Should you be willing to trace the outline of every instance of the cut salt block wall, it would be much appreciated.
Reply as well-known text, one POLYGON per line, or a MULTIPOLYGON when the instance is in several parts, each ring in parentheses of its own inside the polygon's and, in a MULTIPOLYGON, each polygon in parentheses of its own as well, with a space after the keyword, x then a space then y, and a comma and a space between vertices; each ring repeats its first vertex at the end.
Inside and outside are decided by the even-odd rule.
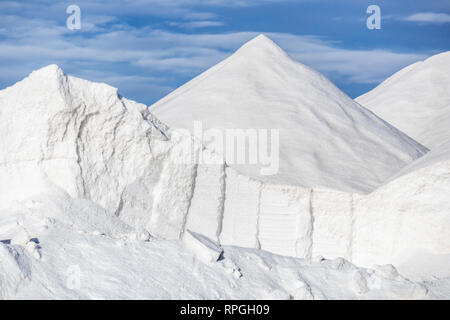
POLYGON ((446 190, 450 190, 450 162, 445 162, 435 166, 423 169, 395 180, 369 195, 352 194, 323 188, 308 188, 265 184, 242 175, 230 168, 226 168, 224 197, 220 195, 222 181, 218 173, 209 175, 209 184, 203 188, 201 174, 198 174, 193 199, 198 199, 191 204, 188 220, 189 229, 212 237, 218 233, 218 240, 224 245, 232 245, 263 249, 274 253, 305 258, 320 256, 330 258, 343 257, 355 263, 365 266, 370 266, 374 264, 400 263, 416 252, 425 252, 429 254, 450 254, 450 200, 447 196, 436 199, 436 194, 446 194, 446 190), (202 205, 200 199, 209 199, 209 204, 202 205))
POLYGON ((310 190, 293 187, 283 187, 271 185, 263 185, 259 201, 259 211, 258 236, 261 249, 286 255, 295 256, 308 256, 310 252, 311 247, 310 235, 312 231, 312 222, 310 214, 310 190))
POLYGON ((312 190, 311 197, 311 214, 314 219, 312 237, 312 256, 317 256, 321 255, 330 258, 343 257, 347 259, 351 259, 352 251, 353 209, 352 201, 353 194, 336 191, 316 188, 312 190))
POLYGON ((216 165, 198 165, 195 183, 195 189, 187 217, 186 229, 192 230, 202 234, 216 241, 219 241, 219 236, 222 230, 222 221, 224 208, 225 190, 225 164, 218 164, 216 165))
POLYGON ((351 194, 325 189, 315 189, 290 186, 284 186, 265 184, 240 174, 231 168, 226 168, 226 174, 221 173, 221 166, 200 165, 197 169, 194 192, 187 216, 187 222, 185 226, 179 225, 180 229, 185 228, 206 235, 212 239, 216 239, 225 245, 234 245, 261 249, 280 254, 301 257, 310 257, 320 255, 331 257, 340 257, 351 258, 353 214, 351 194))
POLYGON ((226 188, 222 228, 220 239, 221 244, 228 245, 234 245, 255 248, 259 247, 258 238, 258 217, 260 190, 262 183, 242 175, 238 174, 234 169, 226 168, 226 188))
POLYGON ((148 227, 153 234, 170 239, 176 239, 181 238, 186 228, 187 221, 187 217, 194 193, 195 183, 198 166, 195 161, 190 160, 192 156, 197 156, 199 150, 196 144, 192 144, 189 137, 181 135, 173 135, 172 138, 176 144, 171 148, 168 158, 164 161, 164 165, 161 171, 159 180, 153 192, 153 207, 151 211, 151 219, 148 227))

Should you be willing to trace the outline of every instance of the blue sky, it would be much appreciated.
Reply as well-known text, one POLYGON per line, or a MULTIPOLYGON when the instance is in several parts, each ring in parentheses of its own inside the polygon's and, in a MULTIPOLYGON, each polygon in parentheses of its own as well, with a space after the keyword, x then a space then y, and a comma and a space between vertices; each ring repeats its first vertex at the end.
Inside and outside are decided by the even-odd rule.
POLYGON ((313 0, 147 0, 116 0, 108 1, 80 0, 66 1, 44 0, 16 1, 0 0, 0 89, 19 81, 34 70, 52 63, 60 65, 66 73, 95 81, 105 82, 119 88, 119 92, 124 96, 149 105, 184 83, 228 56, 244 43, 260 33, 265 33, 297 60, 323 73, 345 92, 353 98, 369 90, 390 75, 407 65, 437 53, 450 50, 450 0, 409 1, 402 0, 374 1, 348 0, 335 1, 313 0), (366 26, 366 8, 373 3, 381 8, 381 30, 369 30, 366 26), (66 8, 73 3, 81 8, 81 30, 68 30, 66 8))

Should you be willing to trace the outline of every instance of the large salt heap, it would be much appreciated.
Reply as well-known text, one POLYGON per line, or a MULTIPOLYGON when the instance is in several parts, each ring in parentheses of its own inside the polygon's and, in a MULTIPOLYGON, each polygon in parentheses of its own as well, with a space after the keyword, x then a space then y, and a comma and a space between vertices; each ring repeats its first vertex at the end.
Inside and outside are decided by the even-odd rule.
POLYGON ((202 121, 203 129, 279 129, 279 143, 280 147, 279 170, 275 175, 260 175, 262 165, 235 164, 231 166, 242 173, 267 183, 311 187, 325 187, 343 191, 363 193, 371 191, 404 166, 427 152, 424 147, 353 101, 322 75, 290 58, 282 49, 264 35, 260 35, 244 45, 234 54, 181 87, 151 106, 150 110, 159 118, 173 128, 182 128, 193 131, 195 121, 202 121))
POLYGON ((359 97, 355 100, 430 149, 434 149, 450 139, 450 92, 449 88, 450 78, 450 52, 443 52, 408 66, 393 75, 369 92, 359 97))

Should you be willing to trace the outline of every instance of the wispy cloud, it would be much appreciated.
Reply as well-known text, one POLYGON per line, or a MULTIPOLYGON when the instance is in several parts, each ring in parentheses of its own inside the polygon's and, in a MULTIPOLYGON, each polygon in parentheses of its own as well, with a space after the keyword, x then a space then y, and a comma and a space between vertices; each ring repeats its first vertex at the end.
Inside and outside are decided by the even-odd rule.
MULTIPOLYGON (((146 28, 134 28, 128 27, 124 30, 115 30, 94 35, 88 38, 67 36, 66 30, 58 30, 48 26, 35 30, 23 36, 0 44, 0 57, 9 63, 0 64, 0 73, 2 68, 10 68, 12 63, 20 64, 30 60, 48 63, 55 61, 70 65, 70 61, 87 61, 101 63, 134 65, 146 69, 139 72, 149 73, 156 71, 174 74, 195 75, 225 58, 241 45, 258 34, 257 32, 240 32, 216 34, 186 34, 146 28)), ((317 37, 295 35, 284 33, 270 33, 269 35, 294 58, 328 75, 334 74, 347 77, 349 81, 364 83, 377 83, 394 71, 411 63, 426 58, 426 54, 394 52, 387 50, 357 50, 338 48, 336 44, 317 37)))
MULTIPOLYGON (((28 6, 16 1, 0 2, 0 85, 8 85, 21 79, 33 70, 52 63, 59 64, 67 73, 96 81, 102 81, 118 87, 125 96, 149 103, 169 92, 173 88, 224 59, 245 42, 256 36, 258 32, 244 31, 213 33, 207 27, 219 27, 224 24, 216 15, 206 10, 211 6, 246 6, 278 0, 246 1, 186 0, 170 1, 163 0, 143 1, 112 1, 100 7, 98 2, 79 0, 78 3, 82 8, 82 29, 76 31, 65 28, 66 9, 52 1, 30 1, 28 6), (168 15, 159 25, 131 25, 117 15, 126 11, 133 12, 139 10, 168 15), (181 27, 167 28, 167 23, 174 23, 181 27), (201 6, 201 10, 194 10, 189 5, 201 6), (44 12, 38 16, 32 12, 44 12), (196 33, 191 30, 203 28, 196 33), (43 11, 44 4, 49 6, 43 11)), ((377 83, 406 65, 425 58, 433 52, 399 52, 381 48, 374 50, 350 49, 326 38, 277 32, 267 34, 294 58, 334 79, 339 78, 348 83, 377 83)))
POLYGON ((197 21, 177 22, 169 22, 169 25, 172 26, 181 28, 194 29, 200 28, 217 27, 223 26, 226 24, 225 23, 221 21, 203 20, 199 20, 201 21, 197 21))
POLYGON ((430 53, 397 52, 385 49, 361 50, 340 48, 337 43, 313 36, 302 36, 287 34, 278 34, 274 33, 269 35, 278 43, 295 59, 321 72, 330 77, 341 77, 347 82, 353 82, 363 84, 372 84, 381 82, 394 72, 410 64, 426 58, 430 53))
POLYGON ((403 19, 405 21, 415 22, 422 23, 432 23, 437 24, 450 23, 450 14, 445 13, 425 12, 419 12, 421 13, 416 13, 408 16, 403 19))

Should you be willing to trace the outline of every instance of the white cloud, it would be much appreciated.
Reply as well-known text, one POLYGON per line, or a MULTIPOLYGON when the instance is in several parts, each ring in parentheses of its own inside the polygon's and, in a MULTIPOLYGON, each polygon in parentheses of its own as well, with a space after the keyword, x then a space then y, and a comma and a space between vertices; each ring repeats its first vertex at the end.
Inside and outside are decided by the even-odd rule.
MULTIPOLYGON (((290 1, 292 0, 113 0, 107 1, 76 0, 73 3, 80 7, 82 12, 91 15, 154 15, 160 17, 176 17, 191 20, 195 19, 202 20, 211 19, 217 16, 213 13, 209 12, 210 8, 225 7, 243 7, 258 6, 263 4, 290 1)), ((2 0, 0 3, 0 12, 18 12, 25 17, 35 17, 37 12, 43 18, 58 18, 66 14, 65 9, 72 2, 41 0, 19 1, 6 1, 2 0)))
MULTIPOLYGON (((68 64, 72 61, 89 61, 91 65, 103 63, 110 64, 112 69, 124 64, 144 68, 138 72, 146 74, 153 72, 167 72, 171 74, 194 75, 219 62, 244 43, 258 34, 257 32, 240 32, 216 34, 184 34, 146 28, 137 29, 115 30, 94 35, 88 38, 80 36, 68 36, 65 30, 59 30, 48 26, 25 33, 0 44, 0 58, 6 63, 0 63, 0 72, 5 68, 11 68, 11 64, 21 64, 26 61, 59 62, 68 64)), ((393 72, 411 63, 426 58, 427 54, 393 52, 388 50, 356 50, 339 48, 335 44, 320 38, 309 36, 302 36, 283 33, 271 33, 267 34, 297 60, 328 75, 342 76, 353 82, 364 83, 375 83, 384 79, 393 72)))
POLYGON ((293 58, 329 76, 337 76, 346 79, 347 82, 364 83, 378 83, 384 80, 393 73, 410 64, 426 58, 430 53, 395 52, 385 49, 363 50, 347 49, 337 47, 335 43, 331 43, 317 37, 292 35, 288 34, 269 34, 272 38, 284 48, 293 58))
MULTIPOLYGON (((132 92, 131 98, 139 98, 148 92, 149 96, 158 97, 170 90, 173 86, 180 85, 179 79, 187 80, 224 59, 244 43, 259 33, 242 31, 243 32, 190 34, 156 29, 148 26, 136 27, 125 24, 114 16, 114 8, 109 8, 103 14, 94 2, 79 0, 80 6, 91 6, 90 14, 83 15, 82 29, 78 32, 66 29, 64 19, 66 15, 64 8, 52 7, 54 2, 49 2, 50 11, 59 12, 58 19, 52 19, 41 16, 0 12, 0 84, 8 84, 17 81, 33 70, 48 64, 55 63, 71 74, 93 80, 107 82, 118 87, 124 94, 132 92)), ((430 53, 395 52, 388 50, 356 50, 339 47, 338 44, 319 37, 281 33, 267 34, 272 38, 295 59, 333 78, 339 78, 349 82, 362 83, 377 83, 408 64, 426 58, 430 53)), ((197 28, 221 24, 208 12, 194 12, 186 9, 191 16, 185 16, 176 23, 185 23, 197 28)), ((170 4, 175 7, 172 14, 189 3, 205 3, 209 5, 221 5, 214 0, 180 0, 170 4)), ((13 9, 37 10, 37 2, 32 2, 31 9, 10 0, 4 8, 13 9)), ((233 1, 227 5, 250 5, 250 1, 233 1)), ((157 0, 150 3, 162 6, 168 1, 157 0)), ((134 7, 143 0, 128 3, 134 7)), ((111 5, 118 5, 119 1, 111 1, 111 5)), ((120 6, 126 8, 129 0, 120 6)), ((151 10, 146 7, 142 10, 151 10)))
POLYGON ((170 22, 169 25, 181 28, 194 29, 198 28, 217 27, 225 25, 224 22, 219 21, 205 20, 200 20, 202 21, 198 21, 178 22, 170 22))
POLYGON ((444 13, 426 12, 422 12, 420 13, 416 13, 406 17, 403 20, 412 22, 427 23, 441 24, 446 23, 450 23, 450 14, 444 13))

